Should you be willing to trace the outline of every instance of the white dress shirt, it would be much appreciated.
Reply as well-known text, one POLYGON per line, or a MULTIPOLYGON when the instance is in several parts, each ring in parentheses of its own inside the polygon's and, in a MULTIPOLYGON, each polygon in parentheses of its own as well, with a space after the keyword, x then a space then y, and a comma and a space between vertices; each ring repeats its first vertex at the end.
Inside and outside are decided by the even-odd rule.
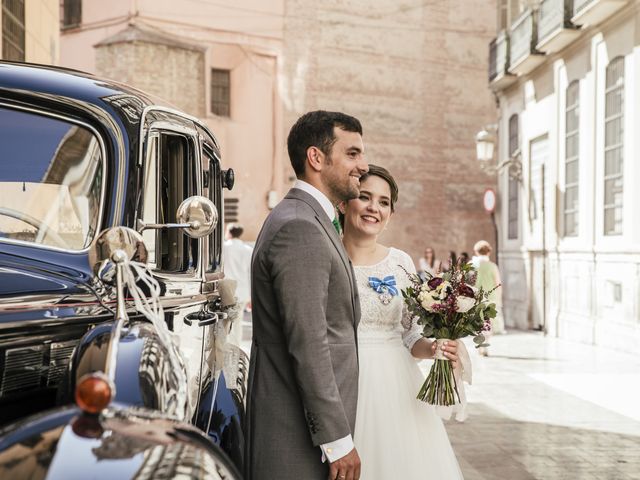
POLYGON ((237 299, 240 304, 249 302, 251 297, 251 279, 250 274, 251 260, 253 248, 238 238, 232 238, 224 242, 223 254, 223 258, 225 277, 235 280, 237 283, 236 292, 237 299))
MULTIPOLYGON (((325 444, 320 445, 323 453, 323 461, 328 459, 331 463, 347 455, 350 451, 354 449, 354 443, 351 433, 345 437, 325 444)), ((329 218, 333 222, 336 216, 335 207, 327 197, 319 190, 308 183, 298 179, 295 183, 293 187, 302 190, 311 195, 318 201, 329 218)))

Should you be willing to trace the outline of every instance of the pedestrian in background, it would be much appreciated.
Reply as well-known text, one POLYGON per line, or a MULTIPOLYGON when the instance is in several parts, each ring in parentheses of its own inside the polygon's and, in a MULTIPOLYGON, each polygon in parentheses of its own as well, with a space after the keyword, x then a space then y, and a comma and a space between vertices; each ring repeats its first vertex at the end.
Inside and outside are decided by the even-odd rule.
POLYGON ((443 265, 442 269, 445 273, 446 272, 450 271, 456 263, 457 259, 457 257, 455 251, 449 251, 449 254, 447 262, 443 265))
POLYGON ((239 308, 239 317, 236 322, 232 326, 228 336, 227 341, 235 345, 240 346, 242 339, 242 320, 244 311, 251 300, 251 279, 250 274, 251 260, 253 248, 240 239, 244 231, 243 227, 240 224, 232 223, 227 226, 223 252, 223 261, 225 277, 236 281, 236 295, 239 308))
POLYGON ((435 250, 431 247, 426 247, 424 253, 423 257, 419 258, 418 263, 418 273, 423 279, 427 279, 429 273, 432 277, 433 276, 441 272, 442 266, 440 260, 436 259, 435 250))
MULTIPOLYGON (((485 291, 492 291, 488 299, 496 305, 497 315, 491 320, 492 328, 491 332, 484 336, 488 338, 492 334, 501 334, 506 333, 504 323, 502 303, 502 290, 500 273, 497 265, 489 259, 492 248, 488 241, 480 240, 474 246, 474 251, 475 255, 472 261, 472 263, 477 270, 476 288, 481 288, 485 291)), ((486 347, 482 347, 479 352, 484 356, 488 356, 488 351, 486 347)))

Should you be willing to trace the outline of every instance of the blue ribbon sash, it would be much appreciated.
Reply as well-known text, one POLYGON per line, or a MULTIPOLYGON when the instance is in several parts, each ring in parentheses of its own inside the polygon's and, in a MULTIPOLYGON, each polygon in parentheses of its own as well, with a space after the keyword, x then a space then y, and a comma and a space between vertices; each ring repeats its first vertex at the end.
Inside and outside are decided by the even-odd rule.
POLYGON ((368 277, 369 284, 376 292, 381 294, 386 292, 390 294, 391 296, 395 296, 399 294, 398 290, 396 287, 396 280, 393 274, 380 279, 376 277, 368 277))

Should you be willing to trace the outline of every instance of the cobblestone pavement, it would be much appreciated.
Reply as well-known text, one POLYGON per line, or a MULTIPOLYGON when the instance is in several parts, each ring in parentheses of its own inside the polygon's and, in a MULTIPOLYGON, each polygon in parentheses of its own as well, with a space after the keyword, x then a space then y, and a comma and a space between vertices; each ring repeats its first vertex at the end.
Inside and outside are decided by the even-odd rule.
POLYGON ((466 480, 621 480, 640 479, 640 357, 617 353, 612 350, 546 337, 540 333, 511 331, 508 335, 492 337, 489 357, 481 357, 471 350, 474 384, 466 389, 469 401, 469 418, 463 423, 448 421, 446 425, 466 480))
MULTIPOLYGON (((488 357, 480 357, 467 342, 473 365, 473 386, 466 386, 469 416, 465 422, 447 421, 446 427, 466 480, 640 480, 640 357, 623 354, 611 350, 544 336, 540 333, 511 331, 506 335, 492 337, 488 357)), ((250 322, 245 321, 243 346, 248 352, 251 334, 250 322)), ((425 373, 431 362, 422 362, 425 373)))

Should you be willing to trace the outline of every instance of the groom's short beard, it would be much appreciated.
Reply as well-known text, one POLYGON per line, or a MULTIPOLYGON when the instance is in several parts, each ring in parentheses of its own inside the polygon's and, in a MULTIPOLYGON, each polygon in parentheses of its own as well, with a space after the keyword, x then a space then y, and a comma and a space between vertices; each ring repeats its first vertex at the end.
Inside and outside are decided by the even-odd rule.
MULTIPOLYGON (((340 183, 340 179, 336 179, 330 178, 327 186, 331 193, 332 199, 339 203, 343 201, 346 202, 353 199, 358 198, 360 194, 360 190, 359 186, 353 186, 351 182, 351 175, 346 180, 340 183)), ((334 164, 330 156, 331 155, 326 155, 325 161, 328 166, 334 164)))

